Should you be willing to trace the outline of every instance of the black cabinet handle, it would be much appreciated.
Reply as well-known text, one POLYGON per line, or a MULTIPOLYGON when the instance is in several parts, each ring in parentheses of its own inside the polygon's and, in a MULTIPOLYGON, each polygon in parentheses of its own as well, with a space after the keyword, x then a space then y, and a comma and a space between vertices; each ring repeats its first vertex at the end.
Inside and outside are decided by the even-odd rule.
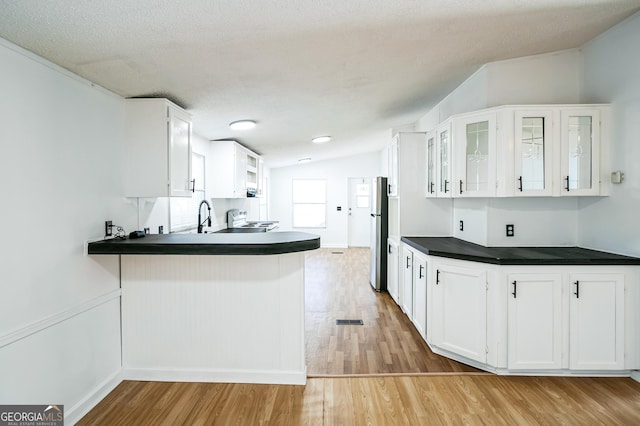
POLYGON ((522 192, 523 190, 523 179, 521 175, 518 179, 519 183, 519 191, 522 192))
POLYGON ((513 287, 513 291, 512 294, 515 299, 517 295, 517 282, 515 281, 512 282, 513 287))
POLYGON ((194 193, 195 191, 195 178, 190 181, 192 184, 191 192, 194 193))
POLYGON ((446 194, 448 192, 448 188, 447 187, 449 182, 447 181, 449 180, 445 180, 444 183, 444 193, 446 194))
POLYGON ((408 255, 406 258, 406 267, 408 270, 409 266, 409 262, 410 258, 408 255))
POLYGON ((393 252, 392 250, 392 246, 390 243, 388 246, 388 253, 392 253, 393 252))
POLYGON ((430 189, 429 191, 432 195, 434 192, 434 184, 432 181, 430 184, 430 189))
POLYGON ((460 194, 464 193, 463 192, 463 182, 464 181, 460 180, 459 183, 460 194))
POLYGON ((437 286, 440 282, 440 272, 438 269, 436 272, 436 284, 437 286))
POLYGON ((574 295, 576 295, 576 298, 579 298, 579 281, 577 281, 574 283, 576 286, 576 292, 575 290, 574 295))
POLYGON ((569 176, 566 176, 565 178, 566 184, 565 189, 566 191, 570 191, 569 178, 569 176))
POLYGON ((419 279, 423 278, 423 274, 422 271, 424 267, 422 266, 424 265, 419 265, 419 279))

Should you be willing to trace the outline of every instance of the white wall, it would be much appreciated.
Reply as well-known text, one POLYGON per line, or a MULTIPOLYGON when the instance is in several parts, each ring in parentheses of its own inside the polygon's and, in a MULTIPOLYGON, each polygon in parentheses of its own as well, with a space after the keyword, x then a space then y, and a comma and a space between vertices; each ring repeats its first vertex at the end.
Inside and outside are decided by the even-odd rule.
POLYGON ((640 58, 638 47, 640 43, 640 13, 633 16, 595 39, 584 47, 584 74, 583 101, 587 103, 604 102, 612 104, 612 129, 613 133, 610 159, 611 171, 620 170, 625 173, 625 181, 618 185, 611 185, 609 197, 593 199, 581 199, 579 219, 579 245, 634 256, 640 256, 640 223, 638 219, 640 212, 640 100, 640 58))
POLYGON ((78 416, 98 398, 118 381, 120 372, 119 289, 118 260, 117 256, 86 256, 84 252, 85 240, 103 235, 105 219, 127 227, 135 226, 136 204, 123 198, 122 172, 124 100, 0 39, 0 114, 2 121, 0 128, 0 178, 3 183, 0 222, 3 226, 0 250, 0 403, 31 404, 53 403, 64 404, 68 420, 78 416))
POLYGON ((355 156, 315 162, 280 168, 271 168, 270 173, 270 219, 280 221, 280 230, 292 230, 292 179, 325 179, 327 183, 327 227, 323 229, 295 229, 320 235, 322 247, 348 247, 348 181, 349 177, 371 177, 383 175, 380 151, 355 156), (340 213, 335 209, 339 206, 343 207, 340 213))

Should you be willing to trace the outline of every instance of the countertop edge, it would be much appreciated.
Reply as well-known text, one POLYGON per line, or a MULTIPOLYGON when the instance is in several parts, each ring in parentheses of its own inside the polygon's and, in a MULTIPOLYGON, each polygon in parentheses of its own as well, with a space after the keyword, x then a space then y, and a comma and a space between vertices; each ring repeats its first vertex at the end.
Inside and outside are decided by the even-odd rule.
POLYGON ((300 252, 314 250, 320 248, 320 237, 312 234, 305 234, 307 238, 299 238, 293 237, 289 240, 280 241, 226 242, 211 242, 207 243, 199 242, 159 242, 138 240, 133 243, 127 240, 106 242, 102 240, 88 244, 87 254, 92 255, 274 255, 300 252))
MULTIPOLYGON (((486 250, 489 252, 493 249, 498 249, 502 250, 509 247, 503 247, 495 248, 482 246, 452 237, 408 237, 402 236, 401 241, 421 252, 427 255, 446 258, 476 262, 488 264, 510 266, 525 265, 581 265, 585 266, 630 265, 640 265, 640 258, 638 258, 576 247, 567 247, 567 249, 576 249, 588 251, 590 253, 600 253, 606 256, 601 258, 589 257, 585 257, 580 259, 572 258, 543 258, 539 257, 523 258, 506 258, 491 256, 490 255, 484 256, 455 251, 443 250, 436 248, 430 248, 412 240, 419 238, 432 238, 434 241, 440 238, 444 240, 453 241, 462 248, 467 247, 477 250, 486 250)), ((513 247, 513 249, 521 249, 526 251, 533 249, 544 250, 546 247, 513 247)))

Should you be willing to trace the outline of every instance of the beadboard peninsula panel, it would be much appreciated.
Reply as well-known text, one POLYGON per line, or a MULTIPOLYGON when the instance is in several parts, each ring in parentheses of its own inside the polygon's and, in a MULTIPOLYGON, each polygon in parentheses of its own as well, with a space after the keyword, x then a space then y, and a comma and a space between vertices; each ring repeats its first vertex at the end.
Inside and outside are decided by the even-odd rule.
POLYGON ((123 359, 124 376, 128 379, 159 380, 304 384, 306 380, 304 345, 304 253, 293 253, 281 255, 255 256, 162 256, 152 255, 122 256, 122 291, 123 359))

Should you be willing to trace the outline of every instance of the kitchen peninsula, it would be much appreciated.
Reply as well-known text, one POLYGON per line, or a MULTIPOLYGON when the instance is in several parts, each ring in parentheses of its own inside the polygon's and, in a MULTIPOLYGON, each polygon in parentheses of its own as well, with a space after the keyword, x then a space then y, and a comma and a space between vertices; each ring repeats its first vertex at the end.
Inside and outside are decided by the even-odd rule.
POLYGON ((306 380, 304 341, 304 252, 320 247, 320 236, 299 232, 265 232, 245 234, 184 234, 150 235, 137 239, 97 241, 88 245, 88 255, 121 255, 121 304, 123 378, 130 380, 185 381, 290 384, 304 384, 306 380))

